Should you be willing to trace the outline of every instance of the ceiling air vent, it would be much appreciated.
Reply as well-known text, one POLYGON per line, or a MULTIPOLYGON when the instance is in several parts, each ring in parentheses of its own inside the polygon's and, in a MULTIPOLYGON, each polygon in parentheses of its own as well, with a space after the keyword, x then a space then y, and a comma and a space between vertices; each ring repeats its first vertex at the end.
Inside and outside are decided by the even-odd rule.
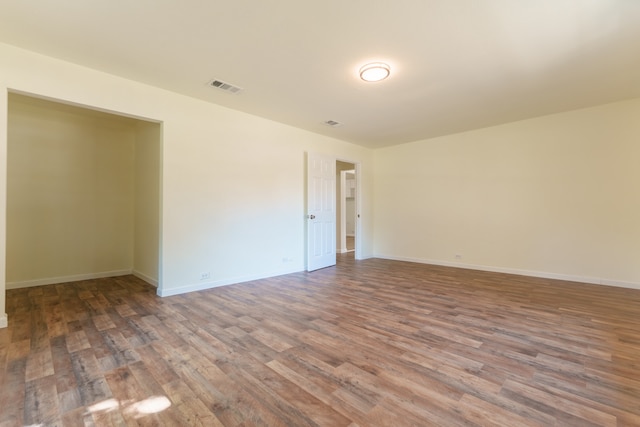
POLYGON ((243 89, 239 87, 225 82, 220 80, 214 79, 208 84, 211 86, 215 88, 236 94, 241 92, 243 89))
POLYGON ((324 122, 322 122, 326 125, 333 127, 337 127, 342 126, 342 123, 332 120, 328 120, 324 122))

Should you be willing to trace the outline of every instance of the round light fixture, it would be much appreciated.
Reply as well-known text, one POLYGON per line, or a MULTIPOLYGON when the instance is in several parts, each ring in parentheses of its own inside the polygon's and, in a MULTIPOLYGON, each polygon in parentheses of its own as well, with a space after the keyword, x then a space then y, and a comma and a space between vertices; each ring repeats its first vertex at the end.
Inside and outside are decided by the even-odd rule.
POLYGON ((359 73, 362 80, 369 82, 375 82, 380 81, 388 77, 390 73, 390 68, 388 64, 382 63, 369 63, 360 68, 359 73))

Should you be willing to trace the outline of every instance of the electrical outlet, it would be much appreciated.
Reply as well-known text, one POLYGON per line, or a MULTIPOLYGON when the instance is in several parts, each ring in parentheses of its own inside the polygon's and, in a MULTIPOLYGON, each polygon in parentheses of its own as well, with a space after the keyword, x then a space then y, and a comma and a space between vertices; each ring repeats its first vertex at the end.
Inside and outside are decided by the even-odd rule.
POLYGON ((455 257, 456 260, 460 260, 462 259, 462 255, 458 254, 456 254, 455 257))
POLYGON ((283 257, 282 260, 283 263, 288 263, 293 262, 293 258, 287 257, 283 257))
POLYGON ((210 278, 210 273, 208 272, 205 272, 201 273, 200 281, 201 280, 205 280, 210 278))

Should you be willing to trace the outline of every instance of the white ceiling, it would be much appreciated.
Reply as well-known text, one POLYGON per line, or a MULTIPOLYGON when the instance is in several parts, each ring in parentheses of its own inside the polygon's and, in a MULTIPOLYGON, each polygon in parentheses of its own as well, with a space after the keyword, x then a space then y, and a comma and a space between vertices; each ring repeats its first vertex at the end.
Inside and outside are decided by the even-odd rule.
POLYGON ((370 147, 380 147, 469 130, 507 122, 640 96, 640 0, 283 0, 0 0, 0 41, 326 135, 370 147), (391 64, 392 76, 379 84, 360 81, 356 72, 362 64, 374 60, 391 64), (214 77, 245 89, 241 94, 230 94, 207 86, 214 77), (322 123, 328 119, 343 123, 334 129, 322 123))

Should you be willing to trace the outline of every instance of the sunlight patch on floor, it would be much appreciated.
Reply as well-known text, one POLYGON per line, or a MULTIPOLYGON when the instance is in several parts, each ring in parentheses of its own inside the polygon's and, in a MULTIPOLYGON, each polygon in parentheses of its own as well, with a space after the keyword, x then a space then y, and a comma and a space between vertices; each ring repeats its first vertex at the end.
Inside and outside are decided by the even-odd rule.
MULTIPOLYGON (((128 414, 138 418, 146 415, 158 413, 163 411, 171 406, 171 401, 165 396, 153 396, 143 400, 135 402, 131 400, 121 401, 112 398, 97 403, 88 407, 89 413, 105 412, 109 412, 122 409, 125 414, 128 414)), ((31 426, 34 427, 41 427, 39 426, 31 426)))
POLYGON ((128 413, 133 412, 137 415, 144 415, 157 413, 162 411, 170 407, 171 403, 169 399, 164 396, 154 396, 144 400, 134 403, 124 411, 128 413))

